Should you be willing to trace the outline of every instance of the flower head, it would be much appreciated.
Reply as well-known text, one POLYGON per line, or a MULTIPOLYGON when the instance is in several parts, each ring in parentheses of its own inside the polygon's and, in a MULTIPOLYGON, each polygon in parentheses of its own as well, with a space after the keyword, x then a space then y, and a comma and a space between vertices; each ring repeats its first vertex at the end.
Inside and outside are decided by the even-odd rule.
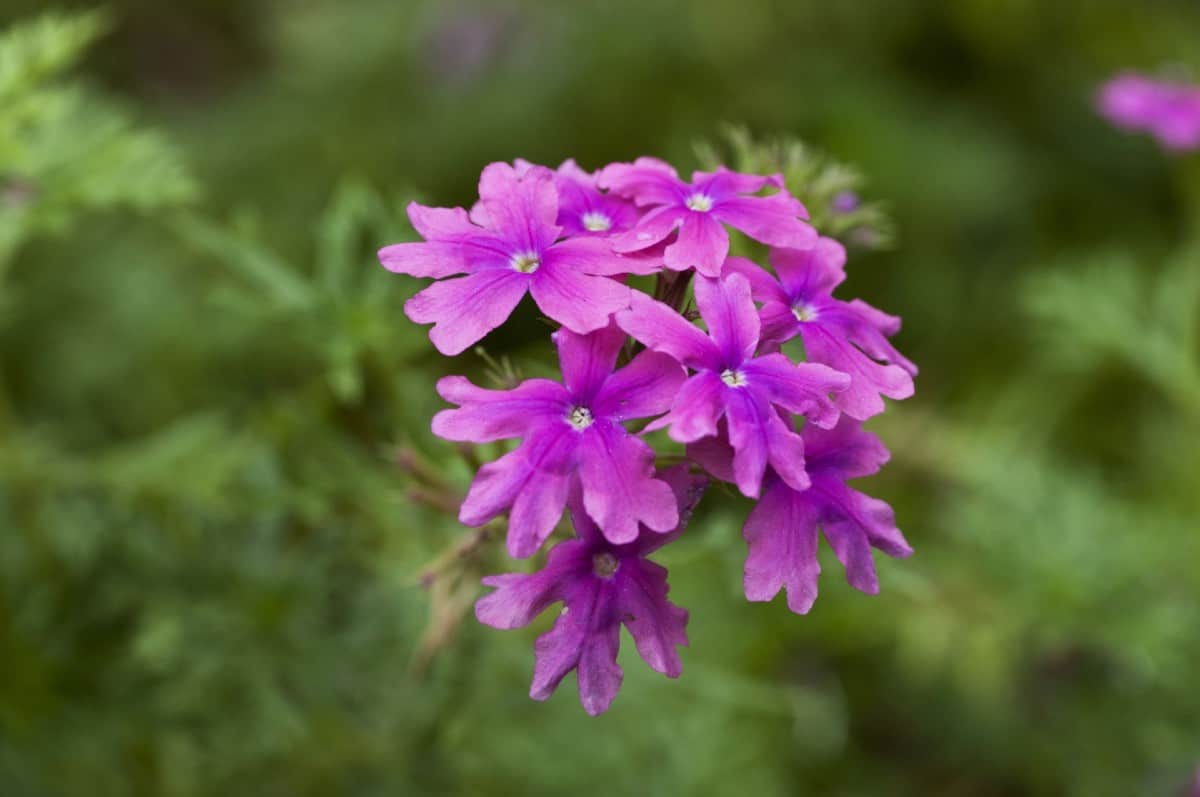
POLYGON ((839 414, 829 395, 846 388, 850 378, 821 364, 794 364, 780 352, 757 356, 760 327, 749 284, 741 274, 733 273, 721 280, 697 277, 695 288, 696 304, 709 332, 703 332, 666 305, 636 293, 631 308, 616 315, 618 325, 652 350, 668 354, 695 372, 682 387, 667 414, 649 428, 668 427, 671 438, 686 443, 717 434, 718 421, 725 418, 734 450, 734 480, 745 496, 757 496, 768 464, 797 490, 808 486, 802 439, 776 409, 802 415, 818 425, 833 426, 839 414))
MULTIPOLYGON (((846 571, 848 582, 856 589, 874 595, 880 589, 870 550, 874 547, 893 557, 907 557, 913 551, 897 527, 891 506, 848 487, 847 480, 875 474, 890 456, 877 437, 862 430, 860 423, 844 417, 832 431, 808 425, 802 431, 811 486, 799 492, 776 475, 769 476, 764 496, 751 511, 742 533, 749 547, 744 573, 744 592, 749 601, 769 601, 782 589, 786 589, 789 609, 806 614, 816 599, 820 568, 817 558, 818 528, 822 531, 846 571)), ((732 479, 732 453, 726 440, 714 438, 689 446, 689 454, 720 479, 732 479)))
POLYGON ((530 696, 545 701, 569 672, 576 670, 580 700, 589 715, 605 712, 618 692, 623 676, 617 660, 621 624, 628 629, 644 662, 672 679, 682 672, 677 646, 687 645, 687 611, 669 602, 666 569, 644 558, 683 531, 692 509, 704 491, 705 479, 689 475, 685 466, 658 474, 670 487, 679 522, 668 535, 642 528, 635 539, 620 546, 609 541, 592 522, 577 490, 570 500, 576 537, 554 546, 544 569, 532 574, 504 574, 483 578, 483 584, 497 588, 476 603, 476 615, 481 622, 503 630, 525 626, 554 602, 565 604, 552 629, 536 640, 535 667, 530 696))
POLYGON ((1156 80, 1133 73, 1126 73, 1113 79, 1101 89, 1098 99, 1099 112, 1116 126, 1129 130, 1147 132, 1154 136, 1162 146, 1170 150, 1185 151, 1200 148, 1200 86, 1156 80))
POLYGON ((667 410, 685 377, 682 367, 668 356, 644 351, 623 368, 612 371, 625 337, 613 326, 582 336, 562 328, 555 335, 564 383, 532 378, 510 391, 484 390, 457 376, 443 378, 437 385, 440 395, 460 408, 440 411, 433 420, 433 433, 449 440, 479 442, 522 437, 520 447, 479 469, 458 516, 465 525, 478 526, 509 509, 508 548, 513 557, 526 557, 534 553, 560 520, 568 495, 577 482, 582 490, 582 507, 609 540, 620 545, 637 538, 639 522, 659 533, 674 528, 678 520, 669 485, 653 477, 654 453, 647 443, 624 430, 623 421, 657 415, 667 410))
POLYGON ((900 319, 884 313, 859 300, 847 302, 832 297, 833 290, 844 280, 845 249, 833 239, 822 238, 812 250, 774 249, 769 257, 778 279, 747 259, 736 259, 729 268, 749 280, 755 300, 763 303, 761 314, 763 343, 775 346, 800 335, 808 360, 826 365, 849 376, 849 387, 834 398, 838 408, 855 419, 864 420, 883 411, 882 396, 900 400, 912 395, 916 366, 902 355, 887 340, 900 329, 900 319))
POLYGON ((605 327, 612 312, 628 306, 630 290, 610 276, 657 270, 657 265, 643 259, 620 257, 602 240, 582 238, 560 240, 559 197, 551 171, 524 163, 519 169, 504 163, 493 163, 483 170, 479 186, 480 200, 469 215, 462 209, 431 208, 412 203, 408 209, 410 220, 425 242, 393 244, 379 251, 380 262, 389 270, 414 276, 441 279, 407 301, 405 311, 415 323, 434 323, 429 337, 442 354, 459 354, 506 320, 527 291, 544 314, 580 335, 605 327), (467 275, 446 280, 457 273, 467 275))
POLYGON ((813 244, 817 237, 812 227, 804 221, 808 217, 803 205, 784 190, 781 175, 768 177, 742 174, 723 169, 713 173, 695 172, 691 184, 681 181, 672 167, 653 158, 640 158, 632 164, 613 164, 600 171, 597 183, 614 194, 632 198, 637 205, 648 210, 633 229, 613 239, 615 251, 626 253, 644 250, 666 239, 677 228, 679 232, 677 240, 665 248, 664 261, 668 268, 679 271, 694 269, 708 277, 718 277, 729 250, 729 236, 723 224, 728 224, 754 239, 771 245, 804 248, 813 244), (754 196, 768 185, 780 190, 767 196, 754 196))
POLYGON ((560 198, 558 222, 567 236, 600 236, 616 234, 630 229, 637 221, 640 215, 636 207, 629 200, 612 193, 603 192, 597 187, 595 176, 581 169, 572 158, 562 164, 555 173, 555 182, 560 198))

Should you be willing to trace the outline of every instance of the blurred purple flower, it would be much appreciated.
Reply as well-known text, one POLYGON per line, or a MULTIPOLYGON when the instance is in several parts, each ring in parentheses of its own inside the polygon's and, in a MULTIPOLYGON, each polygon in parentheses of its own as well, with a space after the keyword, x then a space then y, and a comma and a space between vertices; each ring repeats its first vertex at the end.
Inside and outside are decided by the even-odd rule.
POLYGON ((847 302, 833 298, 832 292, 844 279, 845 249, 833 239, 824 238, 811 250, 773 249, 769 257, 778 279, 749 260, 735 259, 730 268, 750 281, 755 299, 763 303, 761 312, 763 344, 776 346, 799 335, 803 341, 808 360, 824 364, 849 376, 849 387, 833 399, 841 411, 861 421, 884 411, 882 396, 900 400, 911 396, 917 367, 894 348, 887 338, 900 330, 900 319, 882 312, 859 300, 847 302))
POLYGON ((687 611, 669 602, 666 569, 644 558, 682 532, 707 483, 704 478, 689 475, 685 465, 657 474, 670 487, 678 521, 671 533, 663 534, 642 527, 636 539, 616 546, 602 535, 583 506, 577 489, 569 500, 576 538, 559 543, 550 552, 546 567, 533 574, 511 573, 484 578, 482 583, 497 589, 476 602, 476 614, 480 622, 499 629, 524 627, 555 601, 565 604, 552 629, 540 636, 535 645, 535 666, 530 696, 537 700, 547 700, 570 670, 576 670, 580 701, 589 714, 598 715, 607 709, 619 690, 624 675, 617 662, 621 624, 628 629, 642 658, 653 669, 675 679, 682 671, 677 646, 687 646, 687 611))
POLYGON ((832 201, 832 208, 836 213, 843 214, 850 213, 858 209, 861 203, 861 199, 857 193, 853 191, 843 191, 836 194, 832 201))
POLYGON ((526 164, 519 170, 506 163, 492 163, 482 171, 479 187, 480 200, 469 214, 461 208, 431 208, 412 203, 408 206, 409 219, 426 242, 393 244, 380 250, 379 259, 387 269, 417 277, 443 278, 466 272, 467 276, 439 281, 412 297, 404 307, 409 318, 419 324, 434 323, 429 337, 441 354, 458 355, 505 321, 528 291, 544 314, 576 333, 584 334, 607 326, 611 314, 629 305, 630 289, 609 276, 657 271, 657 263, 643 258, 628 258, 615 254, 605 240, 585 238, 558 240, 562 229, 556 224, 560 204, 551 171, 526 164))
POLYGON ((714 173, 694 172, 691 184, 681 181, 672 167, 656 159, 643 157, 630 164, 611 164, 600 171, 597 184, 616 194, 632 198, 639 208, 650 208, 632 230, 613 238, 614 251, 625 253, 644 250, 662 241, 678 228, 678 238, 665 249, 665 266, 676 271, 692 269, 707 277, 718 277, 729 250, 729 239, 725 223, 754 239, 771 245, 805 248, 816 242, 817 234, 806 221, 807 213, 802 204, 784 189, 781 174, 768 177, 736 173, 723 168, 714 173), (769 185, 780 190, 767 196, 753 196, 769 185))
POLYGON ((1127 130, 1145 132, 1155 137, 1164 148, 1175 151, 1187 151, 1200 148, 1200 86, 1156 80, 1134 73, 1125 73, 1109 81, 1099 92, 1098 104, 1099 112, 1115 125, 1127 130))
POLYGON ((694 293, 699 311, 708 328, 707 335, 668 306, 635 292, 632 307, 615 315, 620 327, 649 348, 667 354, 696 372, 675 396, 669 413, 646 428, 668 427, 671 439, 686 443, 716 434, 719 420, 726 418, 735 454, 733 462, 737 487, 748 497, 757 497, 768 463, 796 490, 808 487, 802 439, 780 416, 775 407, 806 416, 814 423, 828 427, 835 423, 839 414, 828 394, 845 389, 850 378, 823 365, 807 363, 795 364, 780 352, 755 357, 759 339, 759 321, 746 278, 734 272, 721 281, 697 276, 694 293))
POLYGON ((637 537, 639 523, 661 533, 671 529, 679 522, 669 486, 653 477, 655 453, 647 443, 623 429, 623 421, 659 415, 667 410, 686 377, 683 368, 668 355, 644 351, 623 368, 612 371, 626 337, 613 325, 583 337, 563 328, 555 333, 564 383, 543 379, 527 380, 511 391, 482 390, 460 376, 444 377, 438 384, 439 395, 460 408, 440 411, 433 419, 432 432, 445 439, 478 443, 522 437, 519 448, 480 468, 460 509, 460 522, 475 527, 510 509, 507 546, 512 557, 533 555, 558 522, 574 483, 582 486, 582 506, 613 544, 626 544, 637 537))
POLYGON ((435 79, 448 83, 469 81, 497 61, 511 48, 522 20, 516 9, 498 4, 494 7, 467 8, 462 3, 446 3, 441 15, 425 42, 425 62, 430 68, 435 79))

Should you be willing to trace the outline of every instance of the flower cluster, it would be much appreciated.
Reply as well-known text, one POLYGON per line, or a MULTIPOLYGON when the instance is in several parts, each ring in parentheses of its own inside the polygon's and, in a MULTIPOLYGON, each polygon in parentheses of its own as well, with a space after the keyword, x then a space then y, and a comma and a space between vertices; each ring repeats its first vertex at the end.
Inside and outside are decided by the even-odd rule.
POLYGON ((458 512, 461 523, 475 527, 506 515, 508 552, 519 559, 537 554, 568 513, 575 535, 553 545, 540 571, 489 576, 483 583, 496 589, 476 603, 477 619, 496 628, 522 627, 554 602, 564 604, 555 625, 538 639, 531 697, 543 700, 574 669, 583 706, 592 715, 607 710, 623 677, 616 660, 622 624, 629 630, 644 661, 671 678, 682 670, 677 646, 686 645, 687 612, 668 601, 667 571, 646 557, 681 535, 710 478, 726 482, 756 502, 745 524, 744 593, 752 601, 770 601, 782 588, 792 611, 807 613, 817 595, 817 532, 822 531, 856 589, 878 592, 871 548, 899 557, 911 553, 889 506, 850 487, 847 481, 877 472, 889 453, 861 424, 884 409, 883 398, 910 397, 917 368, 890 345, 901 321, 858 300, 834 298, 847 260, 842 245, 816 232, 803 205, 787 191, 781 175, 758 176, 721 169, 684 180, 665 162, 643 158, 588 174, 570 160, 555 170, 523 162, 490 164, 481 175, 478 203, 469 211, 409 205, 409 217, 424 241, 384 247, 379 258, 390 271, 437 280, 406 303, 409 319, 432 326, 431 341, 445 355, 458 355, 504 322, 526 293, 559 328, 551 336, 557 350, 562 380, 529 379, 507 390, 484 389, 457 375, 440 380, 437 392, 454 407, 434 416, 432 431, 444 439, 469 443, 520 440, 509 452, 480 467, 458 512), (730 228, 765 246, 769 270, 749 259, 730 255, 730 228), (649 441, 657 429, 687 453, 682 464, 665 468, 649 441), (652 295, 629 286, 633 275, 657 275, 652 295), (802 343, 806 361, 798 362, 783 351, 793 338, 802 343))
POLYGON ((1100 92, 1098 102, 1099 110, 1110 122, 1124 129, 1149 133, 1165 148, 1174 151, 1188 151, 1200 148, 1200 86, 1157 80, 1133 73, 1126 73, 1118 76, 1107 83, 1100 92))

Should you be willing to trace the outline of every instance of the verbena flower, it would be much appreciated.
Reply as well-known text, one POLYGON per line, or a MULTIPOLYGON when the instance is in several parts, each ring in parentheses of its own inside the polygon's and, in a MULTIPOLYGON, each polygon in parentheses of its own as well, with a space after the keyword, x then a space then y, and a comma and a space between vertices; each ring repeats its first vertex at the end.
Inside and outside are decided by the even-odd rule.
POLYGON ((800 335, 808 361, 824 364, 849 376, 849 387, 834 398, 837 407, 855 419, 864 420, 884 410, 883 396, 899 400, 912 396, 916 366, 896 350, 887 339, 900 330, 900 319, 882 312, 859 300, 847 302, 833 298, 832 292, 845 278, 845 251, 841 244, 824 237, 811 250, 772 249, 769 260, 779 279, 747 259, 735 259, 729 269, 749 279, 755 300, 763 303, 761 314, 763 343, 775 346, 800 335))
MULTIPOLYGON (((789 608, 796 613, 807 613, 817 597, 817 582, 820 569, 817 557, 818 529, 822 532, 845 569, 850 585, 868 594, 878 594, 879 586, 870 548, 876 548, 893 557, 907 557, 913 551, 897 527, 891 506, 848 487, 847 480, 875 474, 889 458, 889 453, 876 436, 862 430, 858 422, 844 417, 833 430, 824 430, 810 424, 802 430, 811 485, 803 491, 795 490, 775 474, 770 475, 762 498, 751 511, 742 533, 749 547, 744 570, 744 594, 749 601, 768 601, 785 588, 789 608)), ((719 479, 732 480, 732 450, 723 438, 717 437, 689 446, 689 454, 719 479)))
POLYGON ((697 277, 695 287, 696 305, 709 330, 706 334, 666 305, 635 293, 631 308, 615 315, 619 326, 650 349, 668 354, 695 372, 681 389, 667 414, 649 428, 669 427, 669 435, 676 441, 687 443, 717 434, 717 422, 725 418, 735 453, 733 464, 737 486, 747 497, 757 496, 768 463, 795 490, 808 487, 802 439, 780 416, 775 407, 805 416, 815 424, 830 427, 839 416, 829 394, 846 389, 850 378, 821 364, 795 364, 781 353, 757 356, 760 326, 749 283, 741 274, 733 273, 721 280, 697 277))
POLYGON ((802 204, 784 190, 782 177, 747 175, 721 169, 714 173, 694 172, 691 184, 681 181, 672 167, 653 158, 640 158, 632 164, 612 164, 600 171, 597 183, 613 193, 632 198, 639 207, 649 209, 633 229, 613 238, 614 250, 625 253, 640 251, 661 242, 678 228, 678 239, 665 248, 664 261, 668 268, 679 271, 694 269, 708 277, 718 277, 729 250, 729 239, 725 223, 754 239, 771 245, 805 248, 816 242, 817 234, 804 220, 808 215, 802 204), (778 188, 777 192, 767 196, 753 196, 767 186, 778 188))
POLYGON ((669 486, 654 477, 654 452, 645 441, 626 432, 623 421, 659 415, 669 408, 685 378, 684 369, 668 355, 643 351, 621 370, 612 371, 625 338, 618 328, 610 327, 582 336, 563 328, 554 334, 564 381, 529 379, 511 391, 494 391, 477 387, 462 377, 446 377, 438 382, 438 394, 461 407, 439 412, 433 420, 433 432, 446 439, 479 443, 510 438, 523 438, 520 447, 479 469, 458 516, 465 525, 478 526, 510 509, 507 541, 510 554, 518 558, 532 555, 559 522, 572 484, 581 484, 583 508, 612 543, 625 544, 637 538, 639 522, 656 531, 667 532, 679 522, 669 486))
POLYGON ((391 271, 441 279, 411 298, 405 305, 406 315, 416 323, 434 323, 429 337, 439 351, 450 356, 460 353, 505 321, 527 291, 544 314, 580 335, 606 326, 612 313, 629 305, 630 288, 609 277, 630 273, 653 273, 659 265, 650 260, 619 257, 604 240, 587 238, 559 239, 562 229, 558 226, 559 200, 552 173, 543 167, 516 168, 504 163, 493 163, 484 169, 479 184, 480 201, 469 215, 462 209, 429 208, 413 203, 407 208, 411 222, 426 242, 393 244, 379 251, 380 262, 391 271), (467 276, 441 280, 464 272, 467 276))
POLYGON ((1154 136, 1162 146, 1170 150, 1183 151, 1200 148, 1200 86, 1157 80, 1133 73, 1125 73, 1111 80, 1101 89, 1098 99, 1099 112, 1116 126, 1129 130, 1146 132, 1154 136))
POLYGON ((604 712, 616 696, 624 676, 617 660, 621 624, 628 629, 643 660, 652 668, 674 679, 682 671, 677 646, 687 646, 687 611, 669 602, 666 569, 644 558, 682 532, 696 502, 704 490, 705 480, 688 474, 686 467, 676 467, 659 475, 673 493, 670 499, 679 521, 668 535, 643 528, 636 538, 624 544, 614 544, 593 524, 576 491, 570 505, 576 536, 551 548, 546 566, 535 574, 504 574, 483 578, 483 584, 497 588, 476 603, 476 616, 483 623, 502 630, 525 626, 554 602, 565 604, 552 629, 540 636, 535 645, 535 665, 530 697, 545 701, 569 672, 576 670, 580 702, 591 716, 604 712))
POLYGON ((606 236, 628 230, 638 221, 640 214, 631 201, 615 194, 603 192, 597 187, 595 176, 581 169, 572 158, 562 164, 555 172, 555 182, 559 195, 558 223, 567 236, 606 236))

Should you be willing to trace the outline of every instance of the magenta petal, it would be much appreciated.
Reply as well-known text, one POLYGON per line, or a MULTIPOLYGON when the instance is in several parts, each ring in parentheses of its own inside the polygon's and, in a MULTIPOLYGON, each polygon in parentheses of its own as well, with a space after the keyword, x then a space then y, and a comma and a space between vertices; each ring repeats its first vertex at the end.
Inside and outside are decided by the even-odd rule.
POLYGON ((695 282, 695 299, 701 315, 708 327, 709 334, 722 353, 724 367, 736 368, 753 356, 758 342, 760 328, 759 319, 751 295, 749 282, 739 274, 732 274, 721 280, 698 277, 695 282))
POLYGON ((684 215, 677 240, 666 248, 664 255, 664 264, 672 270, 685 271, 694 268, 699 274, 709 277, 718 277, 729 250, 728 234, 722 224, 710 214, 692 211, 684 215))
POLYGON ((574 238, 559 242, 546 251, 542 261, 551 268, 568 268, 592 275, 615 276, 626 274, 653 274, 660 270, 661 264, 657 258, 638 256, 624 256, 613 251, 611 240, 601 238, 574 238))
POLYGON ((823 237, 812 247, 807 249, 776 248, 771 251, 769 260, 788 296, 805 301, 827 296, 845 279, 846 252, 843 246, 835 240, 823 237))
POLYGON ((574 400, 591 401, 611 376, 619 354, 626 338, 619 328, 611 324, 588 334, 578 334, 564 328, 555 332, 552 336, 557 348, 564 384, 574 400))
POLYGON ((750 383, 772 403, 794 413, 803 415, 811 421, 824 428, 831 428, 837 421, 839 412, 829 395, 846 390, 850 383, 850 377, 827 366, 813 363, 794 364, 785 355, 776 353, 762 356, 745 364, 742 369, 750 383))
POLYGON ((415 277, 442 278, 471 270, 470 251, 459 243, 436 242, 426 243, 419 242, 388 245, 379 250, 378 257, 382 265, 391 272, 405 274, 415 277))
POLYGON ((730 256, 726 260, 722 270, 722 275, 738 274, 745 278, 751 286, 751 295, 756 302, 778 302, 786 305, 790 302, 782 287, 773 275, 750 259, 742 257, 730 256))
POLYGON ((694 369, 703 370, 719 369, 721 365, 720 352, 710 338, 670 307, 639 292, 633 292, 630 309, 617 313, 615 319, 620 328, 650 349, 670 355, 683 364, 694 369))
POLYGON ((913 392, 912 376, 898 365, 884 365, 877 363, 840 335, 836 328, 829 328, 819 323, 802 324, 801 333, 808 359, 828 366, 850 376, 850 384, 845 390, 837 394, 834 401, 843 412, 858 420, 864 420, 882 412, 884 405, 881 395, 896 399, 908 398, 913 392))
POLYGON ((792 339, 800 333, 802 324, 797 318, 790 305, 771 300, 764 304, 759 312, 761 325, 760 340, 760 350, 777 350, 779 345, 792 339))
POLYGON ((630 230, 612 237, 610 241, 614 251, 621 253, 635 252, 646 249, 666 239, 674 230, 688 213, 685 208, 674 206, 664 206, 650 211, 630 230))
POLYGON ((568 398, 561 385, 546 379, 530 379, 507 391, 489 390, 477 387, 463 376, 450 376, 440 379, 437 385, 438 393, 448 402, 461 405, 459 409, 442 410, 434 416, 432 432, 443 439, 479 443, 525 436, 533 425, 544 421, 548 417, 565 415, 568 398))
POLYGON ((513 573, 485 577, 481 582, 486 586, 496 587, 495 591, 480 598, 475 605, 475 615, 481 623, 504 630, 525 626, 551 604, 563 599, 563 581, 578 572, 589 573, 591 566, 590 558, 584 546, 579 541, 569 540, 556 545, 551 552, 546 567, 532 574, 513 573))
POLYGON ((807 458, 812 469, 830 473, 843 480, 863 477, 877 473, 890 458, 890 454, 877 436, 862 429, 861 423, 844 415, 835 428, 828 430, 820 429, 814 426, 805 426, 802 435, 805 441, 807 458))
POLYGON ((810 479, 806 468, 805 445, 801 436, 795 432, 791 424, 785 421, 775 412, 770 412, 765 425, 769 463, 778 476, 790 487, 795 490, 806 490, 810 485, 810 479))
POLYGON ((820 492, 824 505, 821 519, 823 531, 846 571, 847 580, 854 588, 869 594, 878 594, 879 585, 871 554, 871 547, 877 547, 889 556, 902 557, 910 555, 912 550, 896 526, 893 511, 886 503, 851 489, 842 482, 823 477, 812 488, 820 492))
POLYGON ((583 487, 583 498, 587 513, 600 527, 607 539, 614 544, 625 544, 637 539, 639 522, 658 532, 670 531, 678 522, 678 510, 670 486, 653 477, 654 452, 644 441, 629 434, 617 425, 598 421, 585 432, 579 453, 579 472, 583 487))
POLYGON ((549 268, 543 267, 533 274, 530 291, 539 308, 548 316, 576 333, 583 334, 606 327, 612 314, 629 307, 631 291, 628 287, 606 277, 591 276, 565 268, 549 268))
POLYGON ((673 167, 657 158, 641 157, 632 164, 620 163, 611 164, 600 171, 597 176, 598 187, 609 189, 613 193, 635 199, 639 206, 681 203, 686 188, 679 179, 673 167))
POLYGON ((725 387, 716 373, 707 370, 691 377, 680 389, 669 414, 649 425, 647 429, 651 431, 669 426, 669 436, 677 442, 688 443, 716 434, 718 421, 724 411, 723 398, 725 387))
POLYGON ((686 371, 675 359, 667 355, 651 351, 642 351, 628 365, 612 374, 594 400, 592 409, 597 414, 619 421, 654 416, 665 412, 670 408, 686 379, 686 371))
POLYGON ((734 483, 736 479, 733 468, 734 451, 728 441, 727 432, 722 424, 718 429, 717 435, 701 439, 687 445, 687 456, 715 478, 728 483, 734 483))
POLYGON ((404 312, 417 324, 435 323, 429 337, 440 353, 447 355, 457 355, 478 341, 505 321, 524 295, 529 285, 528 276, 511 270, 492 269, 462 277, 434 283, 408 300, 404 312))
POLYGON ((810 248, 817 243, 818 235, 812 226, 798 217, 804 210, 795 199, 784 193, 780 193, 765 197, 738 197, 726 199, 714 205, 712 213, 717 220, 728 224, 754 239, 773 246, 800 249, 810 248))
POLYGON ((676 646, 686 646, 689 642, 685 631, 689 612, 667 601, 669 589, 666 569, 654 563, 638 559, 630 559, 622 563, 623 572, 617 574, 622 584, 617 599, 618 608, 642 658, 651 668, 673 678, 680 674, 682 667, 676 646))
POLYGON ((766 429, 767 415, 774 412, 750 392, 744 389, 728 389, 724 393, 729 440, 735 452, 733 462, 735 482, 740 491, 749 498, 757 498, 769 457, 769 448, 766 429))
POLYGON ((747 599, 753 601, 771 601, 781 588, 787 590, 787 605, 793 612, 804 614, 810 610, 817 596, 820 567, 817 555, 818 535, 817 530, 818 512, 806 494, 794 491, 781 482, 776 482, 769 488, 751 512, 743 528, 743 535, 749 548, 744 567, 744 592, 747 599))
POLYGON ((558 199, 551 172, 543 167, 534 167, 520 174, 510 164, 499 162, 487 165, 481 174, 479 189, 481 211, 474 214, 504 235, 505 239, 525 250, 540 252, 551 245, 558 236, 559 229, 556 225, 558 209, 558 199))
POLYGON ((686 528, 693 512, 709 486, 709 480, 705 476, 691 473, 688 464, 680 464, 658 472, 655 477, 669 485, 675 497, 679 515, 678 523, 672 531, 664 533, 642 533, 637 542, 637 553, 641 556, 645 556, 678 537, 686 528))
POLYGON ((426 240, 439 240, 453 239, 464 236, 471 237, 485 233, 480 228, 471 222, 465 210, 461 208, 443 208, 424 206, 411 201, 407 207, 407 214, 416 232, 426 240))
POLYGON ((714 172, 695 171, 692 175, 692 183, 698 191, 710 196, 725 196, 733 194, 752 194, 761 190, 769 184, 780 185, 775 176, 771 177, 734 172, 722 166, 714 172))
POLYGON ((560 521, 566 505, 571 479, 570 474, 550 471, 538 471, 531 474, 516 497, 509 516, 507 542, 510 555, 516 558, 525 558, 536 553, 560 521))

